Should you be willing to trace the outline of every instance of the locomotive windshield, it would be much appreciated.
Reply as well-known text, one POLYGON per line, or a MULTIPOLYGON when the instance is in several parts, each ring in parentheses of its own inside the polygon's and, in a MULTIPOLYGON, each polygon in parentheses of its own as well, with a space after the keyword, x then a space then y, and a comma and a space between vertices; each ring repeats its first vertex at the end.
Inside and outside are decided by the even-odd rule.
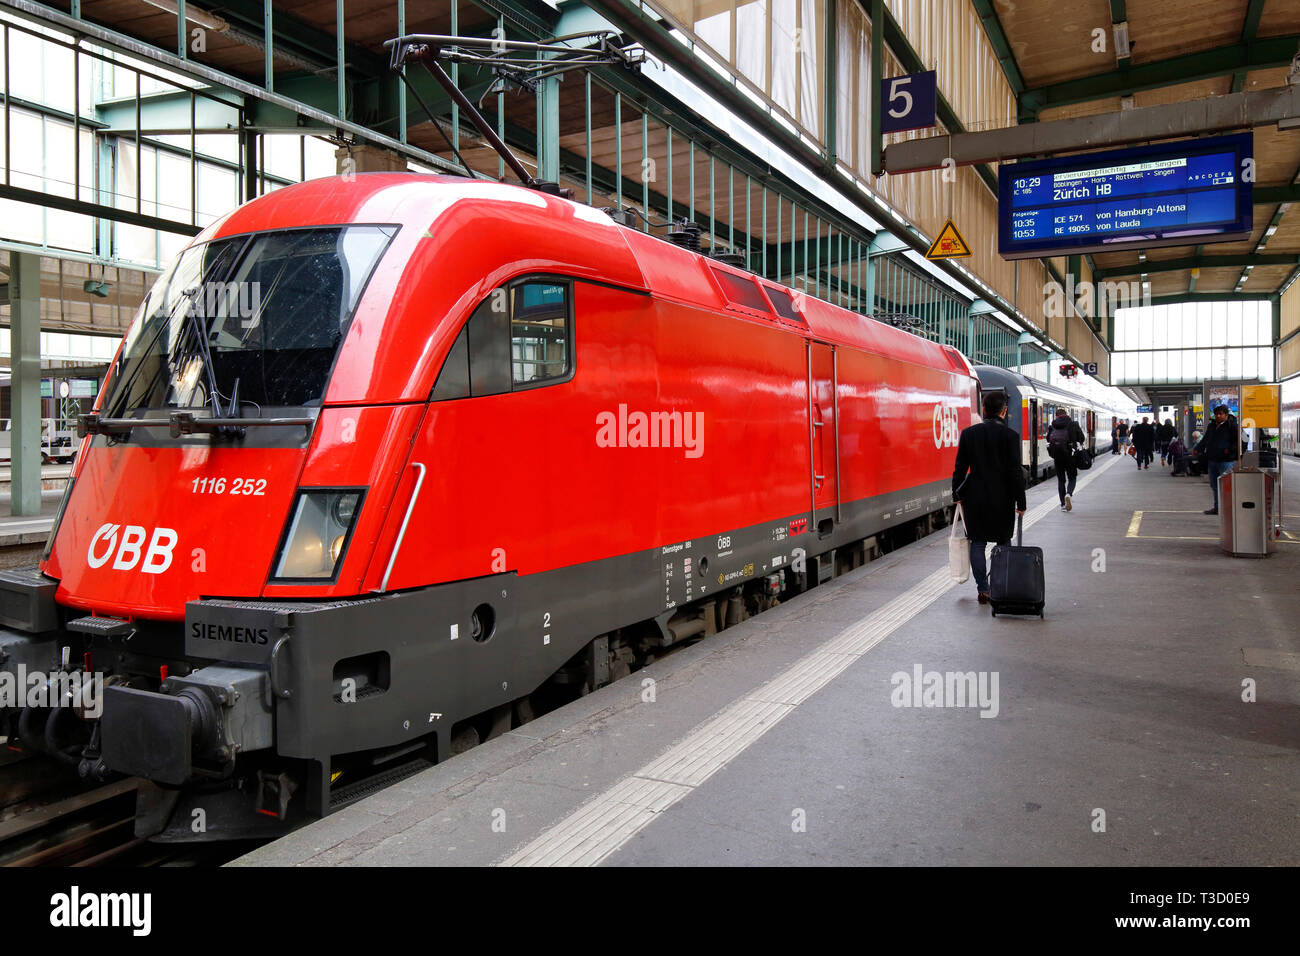
POLYGON ((108 418, 125 417, 143 409, 210 408, 214 415, 239 414, 243 406, 294 407, 320 403, 336 352, 367 281, 396 227, 349 226, 276 231, 216 240, 190 247, 153 286, 125 343, 102 413, 108 418))

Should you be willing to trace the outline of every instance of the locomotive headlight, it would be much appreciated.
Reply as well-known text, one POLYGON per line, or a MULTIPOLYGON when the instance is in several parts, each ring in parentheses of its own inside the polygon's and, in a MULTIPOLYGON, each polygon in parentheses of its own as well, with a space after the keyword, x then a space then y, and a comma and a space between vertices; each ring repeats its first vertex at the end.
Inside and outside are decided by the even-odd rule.
POLYGON ((363 495, 362 489, 301 490, 292 513, 273 577, 277 579, 330 579, 334 577, 350 536, 363 495))

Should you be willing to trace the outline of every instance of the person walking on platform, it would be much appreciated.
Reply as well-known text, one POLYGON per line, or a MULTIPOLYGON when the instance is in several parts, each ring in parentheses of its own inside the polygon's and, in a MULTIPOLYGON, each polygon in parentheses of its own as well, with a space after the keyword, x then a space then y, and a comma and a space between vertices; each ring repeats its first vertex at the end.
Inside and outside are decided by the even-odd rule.
POLYGON ((1121 454, 1126 453, 1129 436, 1129 426, 1127 420, 1121 420, 1117 430, 1119 443, 1121 447, 1121 454))
POLYGON ((1048 452, 1054 463, 1058 484, 1058 492, 1061 510, 1072 511, 1072 499, 1077 479, 1077 469, 1074 457, 1076 446, 1082 446, 1086 439, 1080 426, 1070 418, 1067 409, 1058 407, 1053 421, 1047 432, 1047 446, 1048 452))
POLYGON ((1212 507, 1203 513, 1209 515, 1218 515, 1218 480, 1220 476, 1231 473, 1239 453, 1239 442, 1237 424, 1226 406, 1220 405, 1213 410, 1213 420, 1208 426, 1204 436, 1195 449, 1204 453, 1212 494, 1212 507))
POLYGON ((1010 544, 1017 514, 1023 515, 1026 509, 1025 474, 1022 466, 1019 436, 1006 424, 1007 404, 1005 393, 989 392, 983 398, 983 421, 965 428, 959 437, 952 483, 953 503, 961 502, 969 544, 971 569, 981 605, 989 602, 989 587, 985 551, 987 543, 1010 544))
POLYGON ((1177 435, 1177 430, 1170 419, 1166 419, 1162 425, 1157 429, 1157 437, 1161 458, 1161 465, 1164 466, 1167 462, 1167 460, 1170 444, 1177 435))
POLYGON ((1131 433, 1136 452, 1137 466, 1139 470, 1145 468, 1149 470, 1150 464, 1153 459, 1154 448, 1156 441, 1156 434, 1155 427, 1149 423, 1145 415, 1141 423, 1134 426, 1131 433))
POLYGON ((1114 420, 1112 426, 1111 435, 1112 441, 1111 450, 1111 454, 1118 456, 1120 452, 1119 420, 1114 420))

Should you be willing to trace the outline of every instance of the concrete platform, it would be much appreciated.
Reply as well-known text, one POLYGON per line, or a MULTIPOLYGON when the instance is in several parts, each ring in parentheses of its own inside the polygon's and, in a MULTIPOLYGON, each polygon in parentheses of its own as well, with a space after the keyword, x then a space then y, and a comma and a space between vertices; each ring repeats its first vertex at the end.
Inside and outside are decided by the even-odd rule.
MULTIPOLYGON (((973 584, 950 584, 944 534, 914 544, 239 859, 232 865, 771 864, 1296 865, 1300 860, 1300 595, 1300 543, 1285 541, 1264 561, 1221 555, 1205 479, 1173 479, 1163 470, 1136 471, 1129 459, 1104 456, 1082 478, 1072 513, 1058 511, 1054 480, 1031 490, 1025 541, 1046 548, 1047 619, 994 617, 976 602, 973 584), (914 695, 903 684, 917 673, 972 673, 984 701, 914 695)), ((1289 511, 1300 512, 1300 481, 1287 479, 1289 511)))
MULTIPOLYGON (((6 490, 0 493, 0 548, 14 548, 22 546, 44 545, 48 537, 63 492, 63 490, 42 490, 41 499, 41 514, 34 516, 17 516, 10 514, 11 497, 6 490)), ((0 559, 1 566, 4 559, 0 559)))
MULTIPOLYGON (((72 470, 72 464, 62 464, 52 463, 41 465, 41 485, 43 492, 50 492, 61 493, 66 486, 72 470)), ((12 481, 12 469, 8 464, 0 465, 0 492, 7 496, 10 492, 12 481)))

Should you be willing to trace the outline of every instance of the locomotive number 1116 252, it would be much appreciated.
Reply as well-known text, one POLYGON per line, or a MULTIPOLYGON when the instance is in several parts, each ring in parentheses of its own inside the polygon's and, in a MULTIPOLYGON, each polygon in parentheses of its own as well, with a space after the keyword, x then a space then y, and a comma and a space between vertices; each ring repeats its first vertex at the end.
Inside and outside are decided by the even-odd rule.
POLYGON ((257 496, 265 495, 266 479, 242 478, 236 478, 229 481, 224 477, 200 477, 193 479, 191 493, 200 494, 223 494, 257 496))

